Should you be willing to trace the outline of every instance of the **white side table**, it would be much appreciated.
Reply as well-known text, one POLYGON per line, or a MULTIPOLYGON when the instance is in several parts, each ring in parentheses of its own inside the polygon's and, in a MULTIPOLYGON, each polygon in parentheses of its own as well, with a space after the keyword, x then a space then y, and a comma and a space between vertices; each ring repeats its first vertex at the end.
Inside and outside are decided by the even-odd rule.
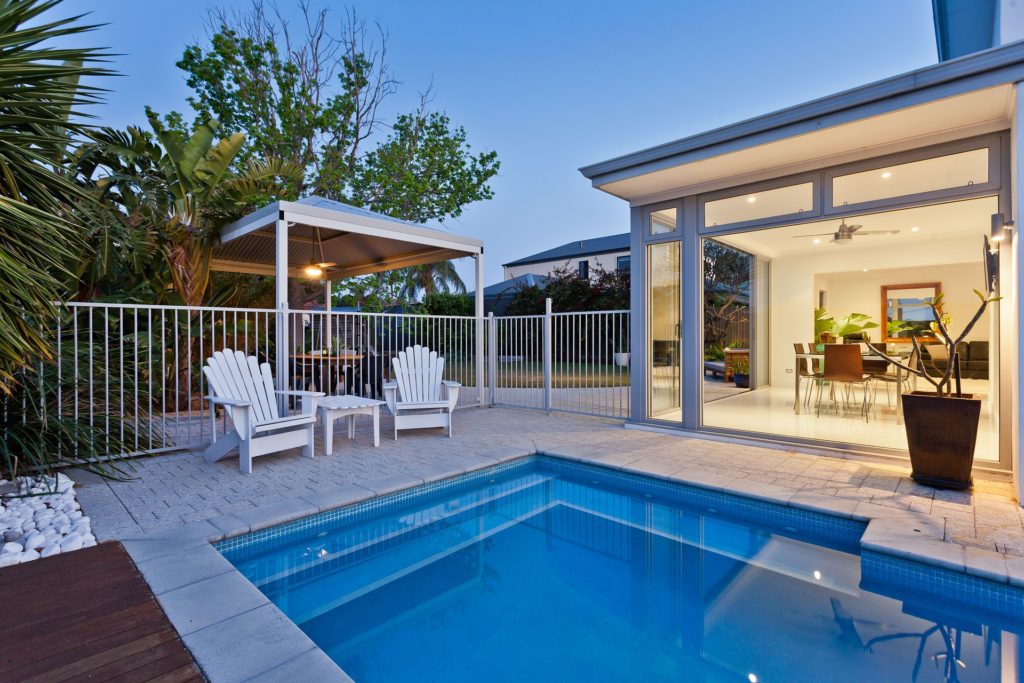
POLYGON ((327 456, 333 454, 333 440, 334 422, 338 417, 348 416, 348 436, 351 440, 354 436, 354 424, 355 416, 360 414, 371 415, 373 420, 373 447, 379 447, 379 408, 384 402, 356 396, 344 395, 346 396, 327 396, 319 399, 317 408, 323 427, 324 452, 327 456))

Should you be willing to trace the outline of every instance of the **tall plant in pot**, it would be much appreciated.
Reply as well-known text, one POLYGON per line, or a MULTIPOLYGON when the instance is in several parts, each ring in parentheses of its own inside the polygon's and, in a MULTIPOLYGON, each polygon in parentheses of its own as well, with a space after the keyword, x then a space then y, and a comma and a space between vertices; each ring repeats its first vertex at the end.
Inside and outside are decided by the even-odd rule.
POLYGON ((915 391, 901 396, 911 462, 913 479, 920 483, 940 488, 965 489, 972 485, 971 473, 980 416, 981 400, 963 392, 958 348, 981 318, 989 305, 1002 297, 974 290, 981 304, 958 336, 954 337, 948 328, 949 319, 942 311, 942 294, 929 301, 935 320, 931 327, 940 344, 945 347, 948 360, 941 374, 930 374, 923 360, 920 346, 916 337, 911 339, 914 350, 911 364, 905 364, 898 358, 886 356, 888 362, 924 379, 933 387, 933 391, 915 391))

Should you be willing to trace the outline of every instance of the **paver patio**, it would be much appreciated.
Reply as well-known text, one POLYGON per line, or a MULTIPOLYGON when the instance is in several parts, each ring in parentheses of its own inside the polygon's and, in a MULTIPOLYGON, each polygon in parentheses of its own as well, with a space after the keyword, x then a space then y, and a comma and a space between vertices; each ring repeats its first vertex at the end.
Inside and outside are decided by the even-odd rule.
POLYGON ((377 493, 413 485, 453 471, 471 469, 495 462, 489 455, 512 448, 531 451, 554 448, 584 451, 594 461, 617 465, 642 463, 649 472, 668 475, 684 470, 696 470, 726 478, 741 479, 925 513, 943 521, 945 540, 1024 557, 1024 510, 1014 500, 1009 480, 977 479, 973 492, 938 491, 913 483, 906 466, 874 461, 807 454, 622 428, 621 421, 509 408, 471 408, 456 412, 452 440, 437 430, 404 431, 397 442, 387 437, 391 431, 390 417, 381 416, 382 446, 372 448, 369 420, 357 420, 355 440, 346 439, 345 430, 336 431, 333 455, 304 458, 296 451, 257 458, 252 475, 240 474, 236 457, 210 465, 196 452, 166 455, 135 460, 134 480, 112 483, 81 473, 72 476, 79 482, 78 498, 100 540, 128 538, 221 515, 241 515, 297 497, 322 498, 343 487, 363 486, 377 493))

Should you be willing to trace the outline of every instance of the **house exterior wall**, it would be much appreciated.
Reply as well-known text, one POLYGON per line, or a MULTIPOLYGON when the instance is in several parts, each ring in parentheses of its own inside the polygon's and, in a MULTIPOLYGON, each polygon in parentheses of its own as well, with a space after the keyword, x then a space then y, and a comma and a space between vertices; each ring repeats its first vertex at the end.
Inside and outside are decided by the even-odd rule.
POLYGON ((508 280, 526 274, 549 275, 559 268, 566 268, 575 271, 579 262, 585 259, 588 261, 591 273, 598 268, 610 271, 616 270, 618 257, 631 255, 627 249, 623 251, 593 255, 582 255, 569 259, 565 259, 513 266, 504 266, 504 279, 508 280))
MULTIPOLYGON (((721 234, 722 228, 702 228, 699 207, 705 195, 686 195, 687 188, 679 188, 679 199, 634 207, 632 211, 633 326, 632 421, 699 431, 707 429, 702 424, 702 287, 700 245, 703 238, 721 234), (678 240, 681 244, 683 293, 681 299, 681 372, 682 418, 679 423, 653 420, 647 417, 647 356, 650 352, 648 331, 647 270, 643 260, 650 243, 678 240), (650 235, 647 229, 650 211, 675 206, 678 212, 678 231, 669 235, 650 235)), ((993 369, 1000 376, 999 418, 1004 425, 1016 420, 1024 390, 1020 381, 1016 334, 1012 340, 1005 339, 1009 319, 1018 320, 1016 294, 1017 282, 1009 282, 1010 264, 1011 244, 1004 243, 1001 253, 1004 278, 1000 292, 1006 299, 1000 303, 998 320, 1003 334, 999 360, 993 369), (1012 369, 1012 373, 1001 372, 999 367, 1012 369)), ((1011 189, 1010 135, 1004 132, 992 139, 994 183, 979 189, 955 190, 950 197, 932 196, 921 198, 887 200, 890 204, 828 211, 828 217, 919 206, 956 199, 998 195, 999 210, 1009 214, 1015 194, 1011 189)), ((906 268, 933 265, 934 253, 927 260, 894 250, 875 263, 874 268, 906 268)), ((1017 472, 1019 459, 1018 429, 1002 430, 999 466, 1008 469, 1012 462, 1017 472)), ((948 244, 941 263, 955 263, 976 256, 979 246, 976 240, 968 244, 948 244)), ((813 280, 788 289, 808 299, 800 309, 806 313, 807 330, 813 328, 813 280)), ((785 385, 792 381, 784 369, 792 366, 791 350, 785 357, 773 358, 771 363, 772 383, 785 385)), ((955 131, 950 131, 948 139, 924 151, 899 149, 900 154, 923 155, 963 144, 955 131)), ((769 295, 769 308, 781 306, 787 287, 778 287, 774 278, 769 295)), ((784 276, 805 269, 793 264, 772 263, 772 273, 784 276)), ((852 165, 817 168, 823 185, 833 173, 847 170, 852 165)), ((771 349, 791 348, 792 333, 789 329, 784 344, 773 337, 771 349)), ((781 220, 751 227, 763 228, 786 225, 801 221, 781 220)), ((849 450, 885 453, 856 444, 848 444, 849 450)), ((792 442, 794 438, 764 435, 757 438, 792 442)), ((884 147, 877 156, 889 163, 884 147)), ((1016 154, 1013 162, 1014 178, 1018 178, 1016 154)), ((806 440, 806 445, 812 447, 821 441, 806 440)), ((1022 240, 1016 240, 1013 249, 1019 249, 1022 240)), ((768 335, 779 332, 770 326, 768 335)), ((820 261, 821 256, 805 256, 820 261)), ((980 329, 993 329, 984 323, 980 329)), ((821 219, 808 216, 805 221, 821 219)), ((724 232, 740 230, 727 227, 724 232)), ((1014 121, 1013 139, 1017 140, 1014 121)))

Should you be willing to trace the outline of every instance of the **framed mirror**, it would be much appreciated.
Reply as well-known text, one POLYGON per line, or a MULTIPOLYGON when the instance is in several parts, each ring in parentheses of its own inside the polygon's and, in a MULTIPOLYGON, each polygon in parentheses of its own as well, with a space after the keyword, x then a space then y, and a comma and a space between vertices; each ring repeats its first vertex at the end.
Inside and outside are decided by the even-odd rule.
POLYGON ((929 302, 941 293, 941 282, 893 285, 882 285, 881 290, 881 318, 885 323, 882 332, 884 342, 903 342, 910 343, 912 337, 917 337, 919 341, 931 341, 936 339, 929 326, 936 319, 929 302))

